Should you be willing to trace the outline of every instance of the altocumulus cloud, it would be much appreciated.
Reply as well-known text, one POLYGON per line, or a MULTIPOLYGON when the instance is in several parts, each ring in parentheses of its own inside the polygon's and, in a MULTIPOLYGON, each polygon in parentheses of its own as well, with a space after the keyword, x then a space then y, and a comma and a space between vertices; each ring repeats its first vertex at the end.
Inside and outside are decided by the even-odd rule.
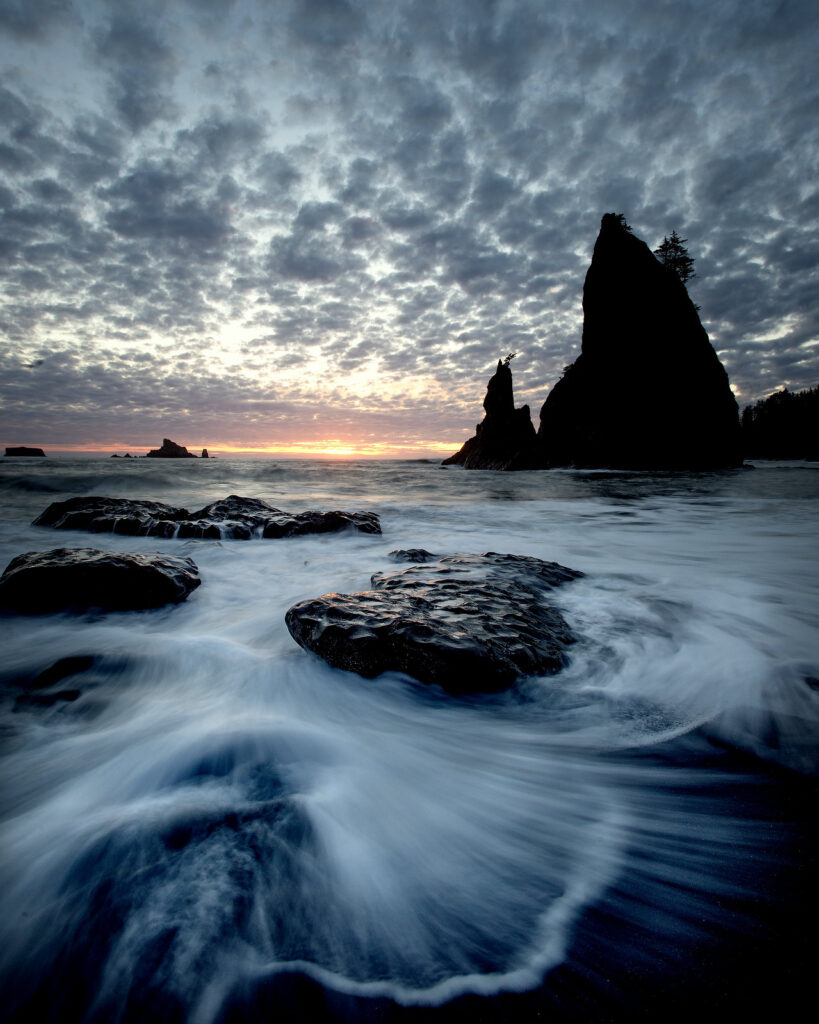
POLYGON ((517 397, 536 408, 580 344, 582 280, 602 212, 619 210, 653 247, 673 228, 688 238, 698 273, 690 289, 741 400, 817 383, 817 279, 817 10, 810 0, 569 2, 295 0, 274 4, 216 0, 126 5, 109 0, 0 0, 4 75, 0 79, 1 390, 3 439, 49 445, 152 444, 165 434, 195 443, 275 446, 340 437, 374 445, 389 439, 407 451, 460 442, 479 414, 484 381, 497 357, 515 349, 517 397))

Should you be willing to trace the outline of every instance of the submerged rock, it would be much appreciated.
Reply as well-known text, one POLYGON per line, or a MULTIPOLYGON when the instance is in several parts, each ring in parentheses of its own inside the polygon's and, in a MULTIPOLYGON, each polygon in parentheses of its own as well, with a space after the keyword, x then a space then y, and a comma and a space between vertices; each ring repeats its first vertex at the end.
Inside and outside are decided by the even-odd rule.
POLYGON ((5 452, 5 457, 45 457, 44 449, 31 447, 17 447, 6 447, 5 452))
POLYGON ((91 548, 75 549, 62 548, 21 554, 11 561, 0 578, 0 609, 36 614, 58 611, 79 611, 95 608, 107 611, 149 609, 183 601, 201 582, 196 564, 187 557, 107 552, 91 548))
POLYGON ((391 561, 398 562, 423 563, 438 560, 441 556, 430 552, 422 548, 411 548, 409 549, 395 549, 390 551, 387 556, 391 561))
POLYGON ((725 372, 681 280, 626 228, 618 214, 604 215, 583 290, 584 323, 581 354, 552 389, 541 410, 538 437, 538 461, 543 466, 604 467, 640 469, 705 469, 741 465, 738 407, 725 372))
POLYGON ((496 372, 489 381, 483 404, 486 414, 484 420, 476 426, 476 434, 466 442, 458 452, 443 461, 443 465, 457 464, 469 469, 509 470, 533 468, 533 461, 536 436, 528 405, 515 410, 513 394, 512 376, 508 361, 498 361, 496 372))
POLYGON ((196 458, 195 454, 188 451, 187 448, 172 441, 166 438, 159 449, 151 450, 146 454, 145 458, 196 458))
POLYGON ((79 497, 53 503, 34 521, 33 525, 53 527, 57 529, 84 529, 95 533, 110 532, 129 535, 213 539, 249 539, 254 536, 277 538, 309 534, 336 532, 346 529, 372 534, 381 534, 380 520, 375 513, 363 511, 352 512, 311 510, 299 513, 283 512, 263 500, 231 495, 193 512, 156 502, 95 496, 79 497))
POLYGON ((303 647, 316 653, 332 665, 371 678, 390 670, 406 673, 425 683, 436 684, 455 694, 502 691, 522 675, 554 673, 564 665, 564 649, 575 640, 560 612, 548 602, 548 594, 556 587, 583 574, 577 571, 532 557, 489 553, 445 556, 437 561, 371 577, 372 590, 350 594, 329 594, 293 605, 284 616, 291 635, 303 647))

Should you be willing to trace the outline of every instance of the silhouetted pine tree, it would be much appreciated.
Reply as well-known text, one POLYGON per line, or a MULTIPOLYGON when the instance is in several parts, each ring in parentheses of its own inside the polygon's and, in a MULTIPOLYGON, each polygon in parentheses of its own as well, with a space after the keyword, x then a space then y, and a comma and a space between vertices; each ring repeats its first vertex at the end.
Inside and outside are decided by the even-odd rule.
POLYGON ((674 229, 670 236, 665 236, 663 242, 654 252, 664 265, 675 272, 682 282, 685 283, 696 275, 693 268, 694 260, 689 255, 685 244, 687 240, 678 236, 674 229))

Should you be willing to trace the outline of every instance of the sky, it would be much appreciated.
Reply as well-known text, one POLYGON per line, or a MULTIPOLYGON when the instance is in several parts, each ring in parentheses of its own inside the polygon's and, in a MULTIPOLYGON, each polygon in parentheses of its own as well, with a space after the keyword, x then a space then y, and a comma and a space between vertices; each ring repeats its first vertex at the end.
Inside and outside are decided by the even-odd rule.
POLYGON ((496 359, 513 351, 516 402, 531 404, 534 422, 550 387, 580 351, 583 281, 603 212, 623 212, 636 235, 654 248, 674 229, 687 240, 697 275, 688 288, 742 406, 785 386, 794 391, 819 382, 818 5, 813 0, 304 0, 0 0, 0 445, 141 451, 168 437, 193 449, 403 457, 452 453, 473 431, 496 359))

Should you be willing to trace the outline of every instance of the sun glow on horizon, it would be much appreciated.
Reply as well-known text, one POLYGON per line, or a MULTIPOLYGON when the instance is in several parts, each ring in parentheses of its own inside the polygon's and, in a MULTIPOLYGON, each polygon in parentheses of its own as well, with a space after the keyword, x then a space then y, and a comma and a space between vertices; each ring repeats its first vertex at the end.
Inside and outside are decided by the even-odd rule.
MULTIPOLYGON (((185 445, 190 453, 198 456, 204 447, 211 458, 229 456, 285 458, 371 459, 396 459, 446 456, 458 450, 464 441, 428 441, 423 439, 395 442, 390 444, 329 438, 319 440, 276 444, 272 442, 254 444, 228 443, 189 444, 185 445)), ((122 457, 128 452, 132 458, 144 458, 149 450, 156 449, 156 444, 105 444, 45 445, 44 450, 62 454, 117 455, 122 457)))

